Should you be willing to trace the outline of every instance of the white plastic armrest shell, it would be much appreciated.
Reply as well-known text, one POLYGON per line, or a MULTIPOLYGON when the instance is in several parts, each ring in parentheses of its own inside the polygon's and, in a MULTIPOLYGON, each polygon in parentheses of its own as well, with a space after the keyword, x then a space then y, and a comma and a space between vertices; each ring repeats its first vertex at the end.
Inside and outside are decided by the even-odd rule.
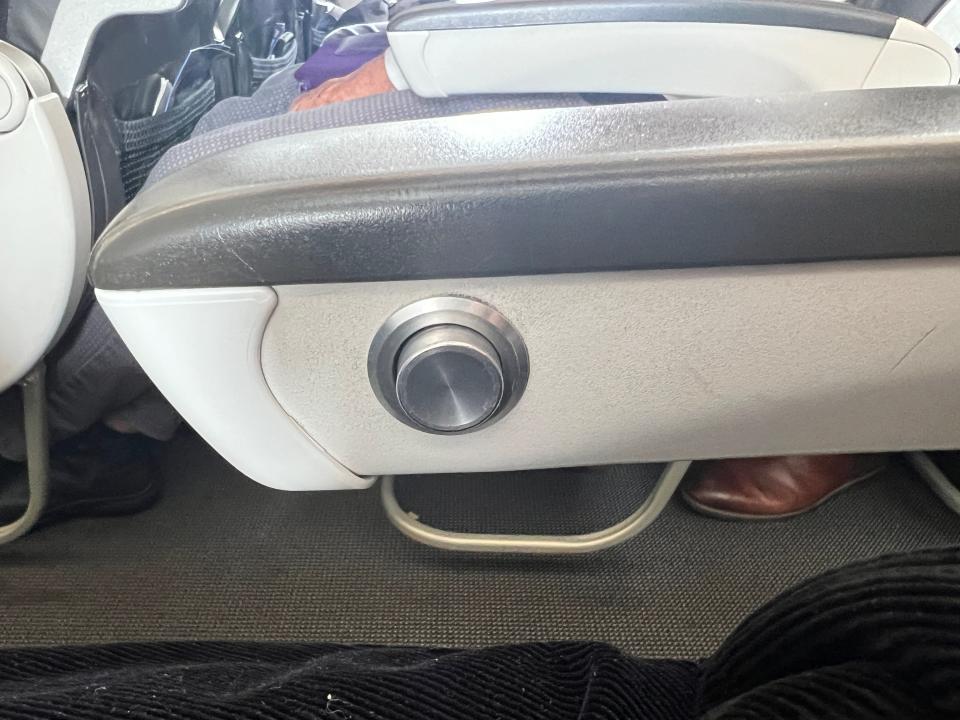
POLYGON ((320 490, 359 489, 368 487, 375 479, 356 476, 329 455, 283 410, 264 378, 260 355, 264 331, 277 304, 277 295, 271 287, 249 287, 245 288, 185 289, 143 291, 97 291, 97 298, 113 324, 146 373, 181 415, 228 461, 253 480, 273 488, 287 490, 320 490))
MULTIPOLYGON (((482 20, 454 27, 455 23, 438 23, 434 29, 417 29, 419 23, 401 22, 403 14, 388 29, 390 47, 385 61, 393 85, 430 98, 464 94, 560 92, 647 93, 681 97, 710 97, 955 84, 960 77, 957 52, 936 33, 910 20, 890 18, 891 29, 884 35, 770 23, 722 22, 707 17, 711 3, 703 2, 704 21, 696 20, 696 8, 681 21, 589 21, 588 15, 575 22, 551 24, 542 17, 529 25, 483 26, 482 20)), ((471 5, 475 13, 498 9, 498 1, 471 5)), ((810 2, 807 10, 828 12, 836 3, 810 2)))

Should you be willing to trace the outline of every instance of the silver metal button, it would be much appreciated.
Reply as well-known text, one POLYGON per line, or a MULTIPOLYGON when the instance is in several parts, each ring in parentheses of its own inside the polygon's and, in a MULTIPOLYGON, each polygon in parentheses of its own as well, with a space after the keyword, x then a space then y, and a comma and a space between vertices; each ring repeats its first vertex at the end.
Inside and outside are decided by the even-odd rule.
POLYGON ((401 308, 388 317, 374 338, 368 354, 368 373, 373 391, 388 412, 403 423, 424 432, 447 435, 479 431, 507 415, 523 395, 529 373, 529 359, 523 339, 507 319, 495 309, 475 299, 452 296, 440 296, 423 299, 401 308))
POLYGON ((417 424, 435 432, 460 432, 479 425, 495 413, 503 397, 503 373, 498 355, 492 344, 476 331, 458 325, 443 325, 420 331, 404 344, 397 361, 396 392, 403 411, 417 424))

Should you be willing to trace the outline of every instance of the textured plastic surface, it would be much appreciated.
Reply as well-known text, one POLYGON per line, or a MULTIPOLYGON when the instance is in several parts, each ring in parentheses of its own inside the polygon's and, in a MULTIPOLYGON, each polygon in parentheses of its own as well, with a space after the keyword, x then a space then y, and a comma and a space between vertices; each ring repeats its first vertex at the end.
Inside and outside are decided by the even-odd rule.
POLYGON ((459 472, 795 453, 875 451, 960 447, 960 370, 956 358, 960 340, 960 258, 687 270, 283 287, 277 288, 279 303, 263 341, 265 379, 286 411, 337 459, 359 474, 459 472), (419 298, 458 293, 485 301, 510 318, 528 346, 531 375, 524 395, 514 409, 497 423, 472 434, 448 437, 419 433, 388 414, 371 390, 363 360, 376 329, 397 307, 419 298))
POLYGON ((497 113, 311 132, 254 143, 201 160, 149 187, 109 227, 94 253, 92 276, 96 287, 112 289, 237 286, 550 273, 960 254, 960 234, 956 233, 955 188, 960 186, 960 88, 928 88, 643 104, 497 113), (303 157, 324 157, 324 163, 304 163, 303 157))
POLYGON ((189 424, 242 473, 265 485, 284 490, 327 490, 366 488, 373 480, 357 477, 330 457, 285 414, 265 384, 260 363, 260 348, 263 331, 275 307, 276 295, 270 288, 239 288, 227 290, 148 292, 97 292, 98 299, 122 338, 152 380, 189 424))

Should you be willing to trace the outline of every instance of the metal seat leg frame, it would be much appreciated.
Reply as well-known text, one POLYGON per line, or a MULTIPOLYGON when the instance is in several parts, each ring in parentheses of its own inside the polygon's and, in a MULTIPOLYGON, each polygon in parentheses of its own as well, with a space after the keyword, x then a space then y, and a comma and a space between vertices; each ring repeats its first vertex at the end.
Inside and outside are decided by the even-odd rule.
POLYGON ((926 452, 910 452, 907 456, 914 469, 926 480, 935 494, 954 512, 960 514, 960 491, 946 476, 929 456, 926 452))
POLYGON ((8 543, 28 533, 41 517, 47 502, 49 491, 49 439, 47 417, 47 405, 45 379, 45 367, 42 362, 21 382, 23 397, 25 442, 26 446, 29 498, 27 507, 23 515, 15 521, 6 525, 0 526, 0 545, 8 543))
POLYGON ((691 465, 691 461, 678 461, 667 465, 653 489, 639 509, 623 521, 601 531, 578 535, 522 535, 459 533, 442 530, 422 523, 400 506, 395 493, 393 476, 385 476, 381 482, 381 499, 388 518, 406 536, 418 542, 445 550, 480 553, 547 554, 579 554, 595 552, 616 546, 632 538, 651 524, 664 509, 691 465))

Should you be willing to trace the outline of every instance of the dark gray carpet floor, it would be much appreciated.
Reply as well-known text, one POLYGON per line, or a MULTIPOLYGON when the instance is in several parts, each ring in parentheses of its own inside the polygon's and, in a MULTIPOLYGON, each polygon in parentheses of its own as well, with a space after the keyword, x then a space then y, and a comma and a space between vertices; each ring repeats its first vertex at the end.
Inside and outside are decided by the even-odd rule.
MULTIPOLYGON (((150 511, 131 517, 75 521, 40 532, 0 551, 0 646, 180 639, 276 640, 469 646, 549 639, 605 640, 640 655, 694 657, 707 654, 753 609, 802 579, 850 561, 896 551, 960 543, 960 518, 949 513, 908 469, 896 464, 882 476, 853 488, 811 514, 789 521, 761 524, 735 524, 697 517, 676 500, 653 526, 628 544, 595 556, 535 559, 457 556, 415 545, 397 533, 381 514, 378 492, 286 494, 258 486, 234 471, 195 436, 186 433, 170 445, 163 464, 168 483, 164 499, 150 511)), ((405 507, 427 520, 455 529, 577 532, 597 528, 629 513, 648 489, 659 468, 638 466, 467 477, 403 479, 398 492, 405 507)))

